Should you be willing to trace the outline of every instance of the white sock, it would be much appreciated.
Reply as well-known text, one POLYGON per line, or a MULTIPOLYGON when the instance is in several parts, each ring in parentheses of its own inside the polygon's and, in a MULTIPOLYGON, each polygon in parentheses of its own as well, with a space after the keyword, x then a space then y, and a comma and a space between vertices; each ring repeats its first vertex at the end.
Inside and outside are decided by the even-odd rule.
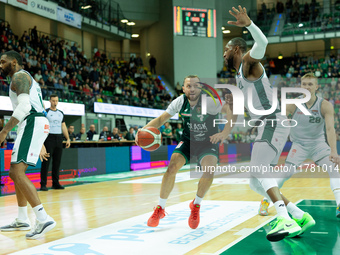
POLYGON ((304 212, 293 203, 291 202, 289 202, 287 206, 287 209, 290 214, 295 218, 298 219, 302 219, 304 212))
POLYGON ((25 207, 18 207, 18 219, 19 219, 24 221, 28 219, 27 208, 27 206, 23 206, 25 207))
POLYGON ((201 198, 196 195, 196 197, 193 203, 194 204, 199 204, 200 205, 203 199, 204 198, 201 198))
POLYGON ((277 212, 277 216, 281 216, 287 219, 291 219, 288 214, 286 207, 283 201, 284 200, 279 200, 274 203, 274 207, 275 206, 277 212))
POLYGON ((158 206, 159 204, 162 208, 163 210, 165 207, 167 199, 165 199, 159 198, 159 201, 158 206))
POLYGON ((336 201, 337 206, 339 206, 340 202, 340 189, 337 189, 333 191, 336 201))
POLYGON ((47 217, 47 214, 42 204, 41 204, 37 206, 33 208, 32 208, 35 214, 37 219, 40 221, 45 221, 47 217))

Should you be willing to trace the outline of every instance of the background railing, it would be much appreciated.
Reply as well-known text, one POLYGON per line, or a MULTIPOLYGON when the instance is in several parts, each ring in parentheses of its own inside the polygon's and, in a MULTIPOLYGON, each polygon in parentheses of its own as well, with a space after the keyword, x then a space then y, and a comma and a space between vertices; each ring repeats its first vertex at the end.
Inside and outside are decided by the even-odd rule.
POLYGON ((112 0, 82 0, 78 1, 72 0, 74 1, 62 0, 49 0, 56 3, 60 6, 68 9, 80 14, 84 17, 94 20, 101 23, 105 25, 112 25, 117 26, 119 30, 129 33, 131 34, 132 28, 125 23, 120 22, 122 19, 126 19, 118 3, 112 0))

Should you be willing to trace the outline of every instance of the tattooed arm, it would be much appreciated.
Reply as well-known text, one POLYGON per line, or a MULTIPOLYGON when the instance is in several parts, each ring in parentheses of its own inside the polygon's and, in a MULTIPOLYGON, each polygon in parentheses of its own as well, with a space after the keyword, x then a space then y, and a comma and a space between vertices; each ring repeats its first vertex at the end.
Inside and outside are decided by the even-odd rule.
POLYGON ((9 131, 10 131, 21 121, 26 117, 29 112, 31 108, 29 100, 29 92, 31 83, 31 79, 30 78, 26 73, 20 72, 16 72, 13 76, 12 78, 11 89, 17 93, 18 99, 19 104, 18 105, 13 113, 13 114, 9 121, 5 126, 2 131, 2 132, 6 132, 6 136, 9 131))

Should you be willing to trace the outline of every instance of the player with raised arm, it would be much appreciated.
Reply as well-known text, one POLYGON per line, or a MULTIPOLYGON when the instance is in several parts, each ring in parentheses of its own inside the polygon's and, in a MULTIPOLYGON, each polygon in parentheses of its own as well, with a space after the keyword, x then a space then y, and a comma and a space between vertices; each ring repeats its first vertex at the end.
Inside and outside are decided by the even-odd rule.
MULTIPOLYGON (((183 122, 183 133, 180 141, 172 154, 167 170, 163 176, 160 193, 159 202, 147 223, 148 226, 153 227, 158 226, 160 219, 164 218, 165 214, 165 204, 174 186, 176 174, 185 164, 189 163, 191 156, 197 156, 200 166, 205 169, 209 166, 216 166, 218 159, 218 148, 216 144, 210 143, 209 137, 218 131, 218 127, 213 127, 213 121, 221 111, 222 105, 214 103, 213 98, 207 98, 207 115, 201 115, 201 87, 199 78, 194 75, 190 75, 184 78, 183 89, 184 94, 175 99, 168 107, 166 111, 161 115, 148 123, 144 128, 149 127, 159 128, 173 116, 178 112, 183 122)), ((214 172, 204 172, 199 182, 196 197, 190 204, 191 214, 188 221, 189 226, 193 229, 197 228, 199 224, 200 218, 199 212, 202 199, 211 186, 213 179, 214 172)), ((138 145, 138 132, 135 140, 138 145)))
POLYGON ((16 196, 18 204, 18 217, 10 224, 0 228, 1 231, 32 230, 26 234, 26 239, 37 239, 55 227, 56 223, 46 212, 40 201, 37 191, 33 184, 28 178, 25 173, 27 169, 28 165, 35 166, 39 158, 47 160, 48 154, 43 144, 49 132, 49 123, 45 115, 40 86, 32 77, 28 72, 22 69, 22 58, 19 53, 13 51, 9 51, 1 54, 0 64, 0 68, 5 76, 11 77, 11 81, 9 93, 13 108, 13 115, 0 133, 0 143, 4 140, 8 133, 18 124, 18 132, 12 154, 9 175, 15 185, 16 196), (27 201, 31 206, 36 216, 36 224, 32 229, 27 213, 27 201))
MULTIPOLYGON (((311 114, 310 116, 305 115, 294 105, 288 105, 286 111, 288 116, 292 116, 291 118, 297 122, 296 126, 291 128, 290 137, 293 143, 285 162, 285 169, 290 169, 291 171, 287 173, 281 178, 276 178, 279 188, 283 187, 284 182, 290 178, 295 172, 293 169, 297 169, 306 159, 312 159, 318 166, 322 167, 329 173, 330 179, 330 185, 335 197, 337 206, 336 211, 336 217, 340 218, 340 176, 337 170, 340 163, 340 158, 337 152, 336 141, 336 135, 334 127, 334 109, 331 103, 316 95, 318 87, 317 78, 313 73, 306 73, 301 79, 301 87, 309 90, 311 94, 311 99, 305 105, 308 110, 311 114)), ((259 214, 263 216, 268 215, 268 207, 270 200, 265 197, 261 202, 259 214)), ((304 220, 304 217, 300 214, 299 220, 304 220)))
MULTIPOLYGON (((247 45, 244 39, 240 38, 234 38, 228 42, 225 48, 224 57, 226 65, 237 70, 236 80, 238 88, 242 91, 246 99, 251 92, 252 103, 245 101, 245 106, 249 112, 252 120, 262 120, 264 125, 258 127, 258 135, 255 141, 251 155, 251 160, 250 165, 262 169, 266 166, 267 170, 271 164, 277 164, 278 159, 285 144, 289 133, 289 128, 276 124, 286 119, 280 113, 278 108, 270 115, 259 116, 252 113, 248 108, 251 103, 256 110, 267 110, 272 108, 273 102, 273 91, 271 85, 263 67, 260 62, 265 53, 268 40, 262 32, 250 19, 247 14, 246 8, 239 6, 237 10, 234 6, 229 12, 232 16, 236 17, 236 21, 228 21, 228 24, 234 25, 240 27, 246 27, 251 34, 255 42, 250 51, 247 51, 247 45)), ((277 219, 272 226, 272 230, 267 235, 268 241, 279 241, 286 237, 292 237, 300 234, 302 230, 305 230, 303 223, 300 227, 297 222, 290 217, 287 210, 294 215, 294 211, 289 208, 299 209, 292 203, 287 200, 280 192, 275 179, 264 176, 262 172, 252 172, 250 180, 250 187, 259 194, 265 194, 270 197, 273 202, 277 212, 277 219)), ((232 129, 229 128, 211 137, 211 141, 214 143, 225 140, 232 129)), ((228 112, 228 117, 234 124, 237 119, 237 115, 233 115, 231 109, 228 112)))

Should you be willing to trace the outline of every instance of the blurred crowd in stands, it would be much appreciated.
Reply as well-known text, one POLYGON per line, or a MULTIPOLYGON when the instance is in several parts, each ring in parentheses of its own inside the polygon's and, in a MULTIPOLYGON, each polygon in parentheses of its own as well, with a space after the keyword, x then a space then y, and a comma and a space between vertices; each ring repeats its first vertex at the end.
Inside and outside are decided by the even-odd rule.
MULTIPOLYGON (((143 66, 143 62, 140 56, 131 56, 130 61, 126 61, 121 58, 113 58, 109 59, 105 53, 97 51, 93 56, 87 56, 81 48, 79 44, 75 42, 71 42, 61 39, 52 39, 48 36, 43 35, 39 37, 36 26, 31 30, 30 34, 26 31, 20 36, 14 34, 7 22, 1 22, 0 27, 0 48, 2 53, 9 50, 14 50, 19 51, 24 61, 24 69, 28 71, 41 86, 44 99, 48 100, 49 94, 56 93, 63 102, 85 103, 87 111, 93 110, 93 103, 97 102, 112 103, 145 107, 160 109, 165 109, 172 99, 163 86, 160 80, 143 66)), ((0 73, 0 93, 3 95, 8 95, 8 83, 0 73)))
POLYGON ((262 0, 261 7, 258 11, 258 20, 267 20, 268 14, 274 12, 278 14, 285 14, 286 18, 286 22, 297 22, 313 20, 317 19, 317 18, 322 11, 319 4, 316 0, 312 0, 311 2, 304 1, 304 3, 300 3, 299 0, 287 0, 284 2, 280 0, 276 1, 276 6, 269 6, 262 0))

